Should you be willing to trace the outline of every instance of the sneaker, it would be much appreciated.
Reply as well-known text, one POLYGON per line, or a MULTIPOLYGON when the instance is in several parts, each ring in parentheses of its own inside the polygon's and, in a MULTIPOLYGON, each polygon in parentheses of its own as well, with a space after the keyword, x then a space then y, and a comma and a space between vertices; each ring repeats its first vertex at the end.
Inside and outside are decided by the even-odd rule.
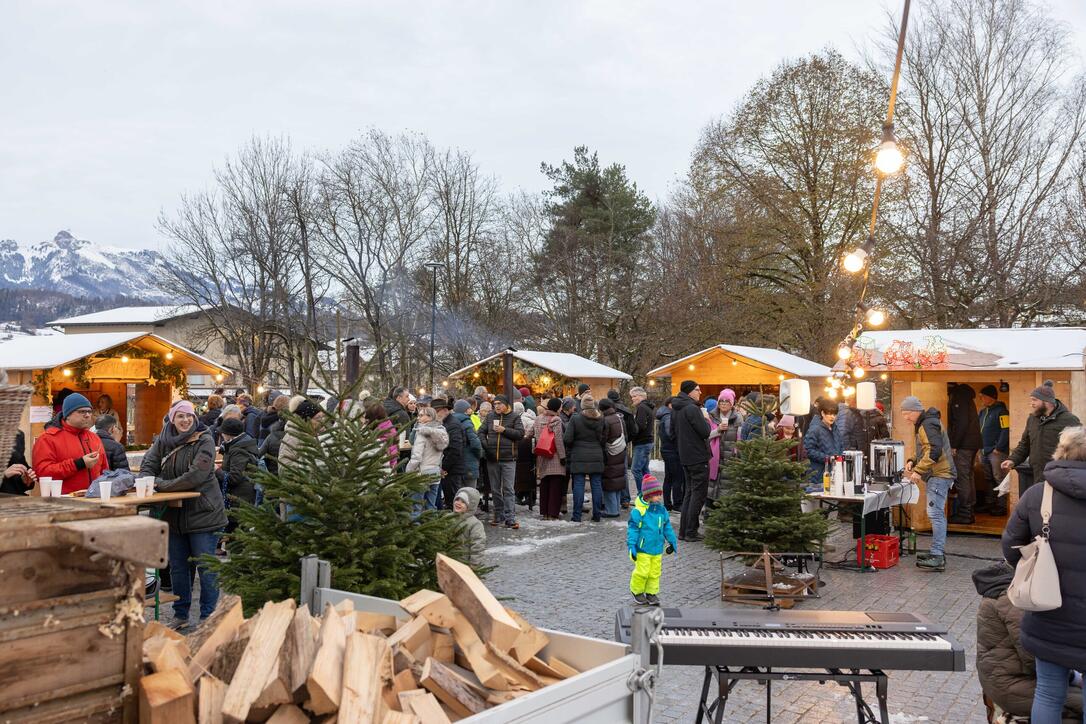
POLYGON ((660 606, 660 601, 657 595, 653 594, 646 594, 647 601, 648 605, 655 606, 660 606))
POLYGON ((643 593, 638 593, 633 595, 634 601, 640 605, 649 605, 648 597, 643 593))
POLYGON ((514 521, 515 522, 507 522, 504 526, 508 529, 519 529, 520 527, 519 523, 514 521))
POLYGON ((932 558, 932 554, 927 551, 918 551, 916 554, 916 561, 923 560, 932 558))
POLYGON ((189 622, 187 618, 183 619, 175 616, 167 623, 168 627, 175 631, 182 632, 189 628, 189 622))
POLYGON ((705 538, 702 534, 698 533, 692 533, 694 534, 687 535, 685 539, 686 541, 697 542, 701 541, 705 538))
POLYGON ((945 556, 929 556, 925 558, 917 560, 916 565, 919 568, 939 572, 945 571, 946 566, 945 561, 945 556))

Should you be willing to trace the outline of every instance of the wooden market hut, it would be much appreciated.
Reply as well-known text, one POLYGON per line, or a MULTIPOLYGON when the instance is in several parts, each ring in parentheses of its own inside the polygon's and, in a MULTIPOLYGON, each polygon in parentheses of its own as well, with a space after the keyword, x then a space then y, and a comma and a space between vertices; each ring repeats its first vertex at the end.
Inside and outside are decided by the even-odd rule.
POLYGON ((457 383, 468 392, 478 385, 484 385, 492 392, 503 389, 502 378, 504 358, 507 354, 512 358, 513 370, 513 382, 515 387, 528 387, 534 395, 548 394, 558 396, 574 395, 579 383, 588 384, 593 397, 600 400, 611 388, 617 388, 624 382, 633 379, 629 374, 572 353, 567 353, 509 349, 484 358, 448 375, 448 383, 457 383))
MULTIPOLYGON (((872 379, 880 378, 889 382, 890 400, 887 410, 891 417, 893 438, 905 441, 911 457, 914 438, 913 430, 895 411, 906 396, 917 396, 926 406, 938 408, 946 420, 949 387, 955 384, 967 384, 977 392, 987 384, 994 385, 1010 413, 1010 443, 1012 451, 1021 436, 1030 410, 1028 398, 1031 391, 1048 379, 1054 381, 1057 398, 1079 417, 1086 415, 1086 367, 1083 362, 1086 349, 1086 328, 1030 328, 935 330, 927 329, 865 332, 857 342, 856 353, 869 371, 872 379)), ((1006 517, 977 515, 973 526, 950 526, 950 530, 1000 534, 1006 522, 1006 517)), ((923 531, 930 528, 921 489, 920 503, 911 506, 910 515, 914 527, 923 531)), ((1008 510, 1012 510, 1018 499, 1018 486, 1012 484, 1008 510)), ((983 474, 978 464, 974 472, 974 479, 983 474)))
POLYGON ((714 398, 725 388, 732 388, 740 397, 754 389, 771 394, 777 394, 781 380, 792 378, 808 379, 813 390, 825 386, 825 378, 832 373, 829 367, 776 349, 727 344, 718 344, 669 363, 648 372, 648 377, 657 379, 671 378, 672 393, 678 392, 678 384, 684 379, 695 379, 702 389, 703 399, 714 398))
POLYGON ((141 332, 111 332, 80 334, 19 337, 0 344, 0 367, 7 370, 10 384, 34 386, 30 408, 25 412, 20 427, 30 440, 40 435, 53 413, 52 400, 64 388, 85 394, 94 405, 102 394, 108 394, 128 436, 127 444, 148 445, 161 428, 162 420, 170 405, 186 391, 188 374, 210 375, 221 380, 230 375, 231 369, 157 335, 141 332))

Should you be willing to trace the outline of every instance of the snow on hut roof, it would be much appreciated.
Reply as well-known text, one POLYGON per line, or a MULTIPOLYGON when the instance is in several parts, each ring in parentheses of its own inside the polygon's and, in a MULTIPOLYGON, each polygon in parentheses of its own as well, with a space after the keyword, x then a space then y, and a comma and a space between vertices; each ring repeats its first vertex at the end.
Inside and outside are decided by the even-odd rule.
POLYGON ((894 369, 1005 370, 1012 369, 1056 370, 1064 369, 1077 370, 1084 369, 1084 352, 1086 348, 1086 327, 1043 327, 1038 328, 936 329, 873 331, 863 333, 856 346, 870 354, 872 367, 894 369))
MULTIPOLYGON (((575 354, 527 350, 511 350, 512 355, 516 358, 533 365, 572 379, 600 378, 609 379, 632 379, 631 375, 575 354)), ((449 377, 454 378, 501 356, 504 352, 499 352, 451 373, 449 377)))
POLYGON ((104 325, 133 324, 152 324, 195 313, 201 311, 197 305, 160 305, 158 306, 133 306, 121 307, 88 314, 55 320, 48 323, 49 326, 104 325))
POLYGON ((832 370, 826 366, 792 354, 771 348, 726 344, 718 344, 661 366, 649 372, 647 376, 656 377, 670 376, 677 366, 711 353, 719 351, 799 377, 817 377, 829 375, 832 370))
POLYGON ((20 337, 0 344, 0 368, 14 370, 49 370, 127 343, 135 344, 148 349, 174 353, 176 362, 189 372, 204 373, 208 372, 230 374, 230 369, 212 360, 157 335, 140 332, 111 332, 105 333, 20 337))

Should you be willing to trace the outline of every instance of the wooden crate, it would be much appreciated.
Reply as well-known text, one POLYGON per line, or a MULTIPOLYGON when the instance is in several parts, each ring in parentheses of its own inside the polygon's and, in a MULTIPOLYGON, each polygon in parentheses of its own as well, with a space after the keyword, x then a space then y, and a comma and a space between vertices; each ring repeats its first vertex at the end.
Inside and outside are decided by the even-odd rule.
POLYGON ((166 557, 166 525, 127 508, 67 499, 49 499, 0 495, 0 612, 0 718, 3 722, 136 722, 138 718, 137 683, 142 670, 144 566, 161 564, 166 557))

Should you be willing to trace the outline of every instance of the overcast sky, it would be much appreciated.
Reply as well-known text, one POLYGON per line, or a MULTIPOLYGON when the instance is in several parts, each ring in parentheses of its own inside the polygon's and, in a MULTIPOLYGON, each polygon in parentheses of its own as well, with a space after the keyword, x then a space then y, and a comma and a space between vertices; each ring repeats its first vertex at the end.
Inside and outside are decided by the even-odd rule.
MULTIPOLYGON (((0 237, 31 243, 50 238, 61 228, 106 245, 159 247, 154 221, 161 209, 173 209, 181 193, 207 187, 214 167, 253 134, 288 134, 298 148, 335 149, 367 126, 424 132, 436 145, 467 149, 507 190, 543 188, 539 164, 571 157, 575 144, 597 149, 602 161, 626 163, 630 176, 654 198, 661 198, 684 169, 702 126, 731 109, 747 87, 783 60, 832 45, 856 59, 886 27, 886 13, 900 14, 901 0, 792 0, 548 2, 388 2, 302 0, 246 2, 64 2, 0 0, 0 237)), ((1078 48, 1086 48, 1086 0, 1051 0, 1052 14, 1071 25, 1078 48)))

